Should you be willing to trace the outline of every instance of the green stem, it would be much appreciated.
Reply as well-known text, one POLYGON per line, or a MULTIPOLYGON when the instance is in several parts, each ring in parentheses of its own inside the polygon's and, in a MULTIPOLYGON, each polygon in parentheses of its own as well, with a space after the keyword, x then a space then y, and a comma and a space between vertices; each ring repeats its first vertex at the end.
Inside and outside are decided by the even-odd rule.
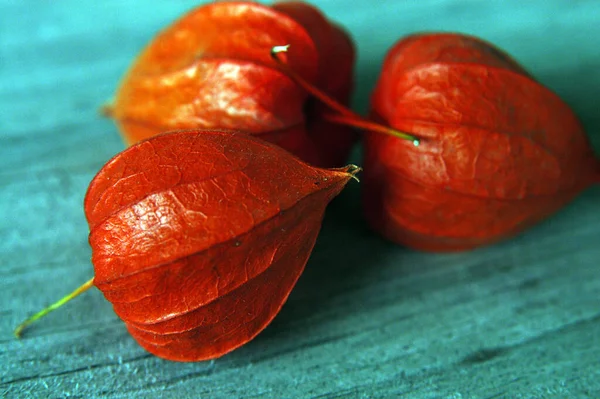
POLYGON ((53 304, 43 309, 37 313, 30 317, 20 324, 17 327, 14 331, 14 335, 18 338, 21 338, 22 333, 25 328, 37 320, 49 313, 59 308, 66 303, 73 299, 93 286, 94 278, 92 278, 86 282, 72 292, 53 304))
POLYGON ((356 113, 352 111, 304 79, 283 61, 279 56, 280 53, 287 52, 290 46, 287 45, 283 46, 276 46, 271 49, 271 56, 278 64, 281 70, 286 73, 289 77, 310 94, 330 108, 338 112, 341 115, 326 115, 324 118, 331 122, 344 125, 368 130, 390 135, 405 140, 412 141, 415 146, 419 146, 422 139, 408 133, 398 131, 390 127, 384 126, 368 120, 356 113))

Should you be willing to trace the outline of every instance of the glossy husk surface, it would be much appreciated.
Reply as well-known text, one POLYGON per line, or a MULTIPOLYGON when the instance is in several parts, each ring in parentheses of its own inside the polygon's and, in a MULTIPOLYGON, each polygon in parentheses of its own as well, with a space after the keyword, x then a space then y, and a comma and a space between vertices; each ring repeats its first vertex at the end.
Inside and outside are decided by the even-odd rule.
POLYGON ((159 135, 131 147, 116 156, 104 166, 91 183, 84 204, 90 230, 89 238, 95 272, 94 283, 112 304, 134 338, 147 350, 163 358, 180 361, 196 361, 218 357, 251 340, 275 317, 305 266, 320 228, 325 207, 353 175, 352 169, 322 169, 310 166, 277 146, 243 133, 193 130, 159 135))
POLYGON ((420 146, 382 134, 366 134, 363 188, 364 211, 372 227, 395 242, 419 249, 434 251, 465 250, 497 241, 515 234, 553 214, 598 178, 599 169, 590 144, 575 114, 559 97, 536 81, 510 57, 490 44, 475 38, 458 34, 422 34, 409 37, 397 43, 389 52, 372 98, 372 118, 394 128, 423 138, 420 146))
POLYGON ((281 71, 270 57, 270 51, 273 46, 289 44, 292 50, 284 58, 289 67, 343 103, 348 103, 353 84, 354 48, 347 34, 330 22, 312 6, 297 2, 281 2, 270 7, 250 2, 218 2, 195 8, 157 35, 137 58, 122 81, 110 113, 117 122, 128 144, 174 129, 232 129, 247 132, 279 145, 312 164, 331 167, 343 165, 356 136, 350 129, 331 124, 322 119, 322 114, 328 111, 323 105, 309 100, 306 93, 281 71))

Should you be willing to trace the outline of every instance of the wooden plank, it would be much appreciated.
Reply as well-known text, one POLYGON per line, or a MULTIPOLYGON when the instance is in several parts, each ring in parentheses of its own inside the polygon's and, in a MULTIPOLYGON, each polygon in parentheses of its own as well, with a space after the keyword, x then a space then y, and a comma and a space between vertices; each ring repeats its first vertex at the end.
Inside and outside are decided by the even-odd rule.
MULTIPOLYGON (((158 29, 198 2, 192 1, 146 3, 141 1, 92 3, 66 0, 53 2, 0 2, 0 143, 0 263, 0 326, 0 397, 36 397, 293 398, 600 398, 600 207, 600 187, 592 188, 559 214, 515 239, 468 253, 437 255, 418 253, 389 244, 371 233, 360 219, 359 186, 353 183, 329 209, 321 236, 305 272, 278 318, 253 342, 216 361, 187 364, 164 361, 146 353, 132 340, 99 291, 90 292, 33 326, 21 342, 12 338, 12 329, 22 318, 57 299, 92 275, 86 225, 81 205, 87 185, 99 167, 124 146, 111 122, 98 117, 97 108, 108 99, 132 57, 158 29)), ((355 107, 364 111, 384 53, 398 36, 417 30, 456 30, 476 34, 503 46, 572 105, 582 119, 597 149, 600 145, 600 115, 596 100, 600 87, 600 54, 597 50, 599 1, 505 1, 431 0, 415 2, 348 3, 342 0, 315 2, 352 32, 360 50, 355 107)))

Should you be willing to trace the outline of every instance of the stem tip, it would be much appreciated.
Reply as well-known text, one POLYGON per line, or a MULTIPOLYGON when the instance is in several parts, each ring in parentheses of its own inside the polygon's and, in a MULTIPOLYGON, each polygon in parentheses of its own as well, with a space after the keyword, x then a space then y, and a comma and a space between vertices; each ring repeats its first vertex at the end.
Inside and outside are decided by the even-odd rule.
POLYGON ((340 115, 331 114, 323 115, 323 118, 331 122, 343 125, 381 133, 411 141, 415 147, 420 146, 420 139, 414 135, 396 130, 365 119, 348 108, 303 78, 279 58, 278 54, 284 52, 288 52, 290 45, 281 45, 272 47, 270 53, 273 60, 278 64, 280 69, 290 77, 291 79, 315 98, 340 115))
POLYGON ((87 290, 93 286, 94 279, 92 278, 86 282, 72 292, 51 305, 43 309, 37 313, 27 319, 17 326, 14 331, 14 334, 17 339, 20 339, 25 328, 37 320, 49 313, 57 309, 63 305, 87 290))
POLYGON ((287 52, 290 46, 289 44, 285 45, 280 45, 272 47, 271 52, 271 56, 275 58, 277 54, 283 52, 287 52))

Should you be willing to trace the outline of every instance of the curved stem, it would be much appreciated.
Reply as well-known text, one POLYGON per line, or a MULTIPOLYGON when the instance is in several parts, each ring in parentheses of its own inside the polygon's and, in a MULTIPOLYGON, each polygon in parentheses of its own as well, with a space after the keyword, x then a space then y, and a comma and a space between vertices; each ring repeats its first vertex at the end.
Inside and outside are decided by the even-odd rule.
POLYGON ((328 121, 340 124, 347 125, 393 136, 402 139, 412 141, 415 146, 419 146, 421 140, 409 134, 395 130, 380 124, 360 118, 356 119, 343 116, 326 114, 322 117, 328 121))
POLYGON ((14 335, 18 338, 20 338, 24 329, 31 324, 42 317, 51 312, 57 309, 66 303, 73 299, 93 286, 94 277, 90 279, 72 292, 53 304, 43 309, 37 313, 27 319, 17 326, 14 331, 14 335))
POLYGON ((325 118, 331 122, 335 123, 368 130, 390 135, 402 139, 412 141, 415 146, 419 145, 422 139, 408 133, 398 131, 390 127, 384 126, 368 120, 356 113, 352 111, 307 81, 286 64, 279 56, 280 53, 287 52, 290 46, 287 45, 283 46, 276 46, 271 49, 271 57, 276 61, 283 72, 284 72, 300 86, 317 99, 333 110, 337 111, 341 115, 326 115, 325 118))

